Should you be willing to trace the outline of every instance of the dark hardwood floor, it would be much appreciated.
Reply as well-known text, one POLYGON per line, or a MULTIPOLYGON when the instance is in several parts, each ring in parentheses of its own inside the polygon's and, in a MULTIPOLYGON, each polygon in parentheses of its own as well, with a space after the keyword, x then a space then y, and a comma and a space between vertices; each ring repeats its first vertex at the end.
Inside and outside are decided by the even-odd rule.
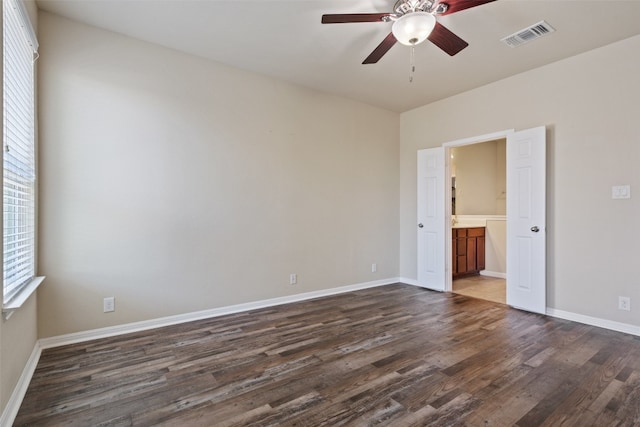
POLYGON ((386 425, 399 426, 640 426, 640 339, 634 336, 511 309, 506 306, 459 295, 438 293, 400 283, 361 291, 56 348, 44 351, 14 425, 25 426, 344 426, 386 425))

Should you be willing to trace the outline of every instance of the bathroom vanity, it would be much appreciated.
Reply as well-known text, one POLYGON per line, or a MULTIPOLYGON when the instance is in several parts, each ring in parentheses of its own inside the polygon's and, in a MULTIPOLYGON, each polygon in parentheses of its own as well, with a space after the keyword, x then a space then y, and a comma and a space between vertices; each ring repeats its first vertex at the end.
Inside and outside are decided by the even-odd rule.
POLYGON ((452 246, 453 252, 452 256, 453 272, 453 278, 466 275, 479 274, 480 271, 485 269, 485 227, 454 227, 452 230, 452 246))

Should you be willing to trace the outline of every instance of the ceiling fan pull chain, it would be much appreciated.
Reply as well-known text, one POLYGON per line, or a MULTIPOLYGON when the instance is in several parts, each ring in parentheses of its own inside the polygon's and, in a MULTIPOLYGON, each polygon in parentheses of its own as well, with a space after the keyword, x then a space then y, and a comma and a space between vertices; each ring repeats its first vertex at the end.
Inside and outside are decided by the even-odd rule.
POLYGON ((413 80, 415 69, 415 46, 411 46, 410 61, 410 70, 409 83, 413 82, 413 80))

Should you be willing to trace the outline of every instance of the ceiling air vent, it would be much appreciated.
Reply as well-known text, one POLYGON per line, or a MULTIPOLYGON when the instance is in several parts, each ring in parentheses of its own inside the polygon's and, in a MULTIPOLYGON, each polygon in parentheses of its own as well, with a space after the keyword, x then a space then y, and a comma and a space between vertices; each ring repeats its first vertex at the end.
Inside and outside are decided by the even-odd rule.
POLYGON ((511 47, 516 47, 555 31, 553 27, 545 21, 541 21, 533 25, 504 38, 500 40, 511 47))

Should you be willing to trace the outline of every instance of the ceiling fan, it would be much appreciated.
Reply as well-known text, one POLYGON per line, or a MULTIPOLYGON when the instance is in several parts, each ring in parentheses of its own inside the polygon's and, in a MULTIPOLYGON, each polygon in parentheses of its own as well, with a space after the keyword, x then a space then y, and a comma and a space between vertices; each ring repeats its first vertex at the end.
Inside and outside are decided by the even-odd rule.
POLYGON ((456 54, 468 46, 466 42, 437 21, 436 16, 443 16, 491 2, 496 0, 399 0, 394 4, 393 12, 387 13, 326 14, 322 16, 322 24, 369 22, 393 22, 392 31, 373 51, 363 62, 363 64, 377 63, 391 48, 397 42, 409 46, 414 46, 421 43, 427 39, 451 56, 456 54))

